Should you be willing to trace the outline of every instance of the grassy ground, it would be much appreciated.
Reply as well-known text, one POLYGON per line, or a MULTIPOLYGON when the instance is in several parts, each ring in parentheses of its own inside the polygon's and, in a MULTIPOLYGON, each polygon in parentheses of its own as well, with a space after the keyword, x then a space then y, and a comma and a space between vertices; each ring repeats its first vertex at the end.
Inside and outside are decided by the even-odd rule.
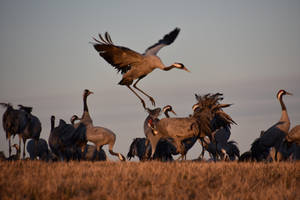
POLYGON ((223 199, 300 199, 300 162, 294 163, 217 163, 183 162, 162 163, 158 162, 90 162, 48 163, 36 161, 17 161, 15 162, 0 162, 0 199, 105 199, 223 199))

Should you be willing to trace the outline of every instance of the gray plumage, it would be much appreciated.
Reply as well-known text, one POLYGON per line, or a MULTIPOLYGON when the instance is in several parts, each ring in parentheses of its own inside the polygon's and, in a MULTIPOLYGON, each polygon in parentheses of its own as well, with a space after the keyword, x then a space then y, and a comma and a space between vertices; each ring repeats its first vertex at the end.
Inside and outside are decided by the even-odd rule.
POLYGON ((14 144, 13 147, 15 147, 16 151, 16 154, 12 155, 7 158, 7 160, 12 161, 20 160, 20 148, 18 144, 14 144))
MULTIPOLYGON (((2 122, 3 128, 6 134, 6 139, 10 140, 9 141, 9 156, 11 156, 11 136, 14 136, 18 134, 21 134, 23 133, 28 123, 28 114, 25 112, 21 110, 18 110, 14 109, 12 105, 8 103, 0 103, 0 105, 1 105, 6 108, 6 110, 3 115, 2 120, 2 122)), ((21 145, 21 138, 23 138, 19 135, 19 148, 21 145)))
POLYGON ((216 129, 225 126, 222 124, 229 124, 234 123, 230 116, 223 111, 222 108, 230 106, 230 104, 221 104, 218 102, 224 98, 220 98, 221 94, 217 93, 218 94, 209 94, 202 96, 196 95, 196 100, 199 102, 192 107, 194 111, 193 115, 189 117, 179 118, 163 118, 157 123, 152 126, 153 130, 155 134, 162 138, 171 138, 174 140, 174 144, 181 155, 182 159, 186 153, 182 145, 182 142, 184 139, 196 137, 197 138, 201 138, 207 136, 212 137, 211 133, 216 129), (213 126, 211 125, 213 118, 217 119, 213 126))
POLYGON ((240 155, 240 152, 236 142, 234 141, 227 141, 221 144, 222 143, 217 143, 217 144, 210 141, 211 140, 207 137, 205 137, 204 140, 205 141, 203 146, 209 153, 211 158, 215 161, 217 161, 219 157, 222 160, 235 161, 233 160, 239 159, 240 155))
MULTIPOLYGON (((149 116, 146 119, 144 123, 144 127, 145 135, 146 135, 148 139, 146 142, 149 140, 151 145, 151 155, 155 156, 154 155, 157 150, 157 146, 160 142, 165 140, 160 138, 162 137, 161 136, 156 134, 156 124, 159 123, 158 115, 160 110, 159 109, 155 109, 151 112, 153 113, 149 112, 149 116)), ((193 137, 186 138, 182 140, 180 144, 184 153, 181 157, 181 158, 185 158, 186 154, 190 148, 194 145, 197 140, 197 137, 193 136, 193 137)), ((174 138, 168 137, 165 141, 170 144, 169 145, 171 150, 171 154, 173 155, 177 155, 180 151, 176 148, 176 144, 173 143, 175 142, 174 138)), ((177 114, 176 113, 170 105, 165 105, 162 111, 165 115, 166 118, 170 118, 169 114, 167 113, 171 112, 175 115, 177 114)), ((151 110, 148 109, 148 111, 151 111, 151 110)))
POLYGON ((27 123, 25 128, 23 132, 21 133, 20 134, 23 140, 23 160, 25 157, 25 152, 26 140, 30 138, 34 139, 35 141, 36 149, 42 128, 42 126, 40 120, 35 115, 31 114, 32 108, 33 107, 27 107, 22 105, 18 105, 20 110, 22 110, 27 113, 27 123))
POLYGON ((123 74, 123 79, 118 83, 121 85, 126 85, 141 101, 144 108, 146 108, 145 102, 130 86, 133 82, 133 81, 137 79, 133 86, 137 90, 143 94, 148 97, 152 104, 155 106, 155 102, 153 98, 136 86, 138 82, 148 74, 152 72, 154 69, 158 68, 165 71, 168 71, 174 68, 182 69, 188 71, 183 64, 179 63, 175 63, 171 66, 167 67, 163 64, 160 58, 156 55, 160 49, 164 47, 173 43, 179 33, 180 29, 176 28, 165 36, 155 44, 146 49, 145 53, 143 54, 138 53, 126 47, 118 46, 114 45, 109 34, 106 32, 103 38, 103 36, 99 34, 99 40, 94 38, 96 43, 92 43, 97 52, 99 52, 99 55, 116 69, 123 74))
POLYGON ((51 115, 51 130, 48 141, 49 143, 50 148, 54 154, 62 160, 79 159, 80 159, 80 154, 78 151, 79 148, 86 145, 87 141, 86 134, 86 128, 84 124, 80 123, 78 127, 74 129, 74 126, 70 124, 67 124, 64 120, 60 119, 59 124, 56 128, 55 125, 55 117, 51 115))
MULTIPOLYGON (((87 102, 87 96, 93 93, 85 88, 83 96, 84 110, 84 112, 82 117, 80 120, 79 124, 74 124, 74 128, 81 125, 85 127, 85 139, 95 144, 97 148, 97 151, 100 152, 102 148, 103 145, 109 145, 109 153, 114 156, 117 156, 121 161, 125 161, 126 159, 121 153, 117 153, 113 151, 113 149, 116 139, 116 135, 110 130, 106 128, 98 126, 94 126, 91 118, 89 112, 87 102)), ((72 116, 71 120, 76 120, 79 119, 75 114, 74 116, 72 116)), ((71 123, 73 124, 74 121, 71 123)))
MULTIPOLYGON (((261 137, 255 140, 252 144, 251 149, 252 155, 254 160, 261 161, 267 159, 268 153, 269 155, 269 150, 271 147, 275 147, 276 152, 275 154, 277 155, 277 151, 279 150, 280 145, 285 137, 288 133, 290 126, 290 122, 287 111, 286 107, 282 99, 283 95, 292 95, 292 94, 284 90, 279 90, 277 94, 277 98, 279 101, 281 106, 282 114, 281 112, 281 117, 279 121, 263 133, 261 137)), ((275 158, 276 159, 277 156, 276 155, 275 158)))
POLYGON ((155 152, 155 145, 159 142, 160 138, 160 137, 154 134, 151 127, 149 127, 149 123, 155 126, 155 125, 159 120, 158 118, 161 112, 161 108, 150 109, 148 107, 146 110, 148 114, 144 122, 144 133, 146 138, 147 138, 145 146, 146 146, 146 156, 150 151, 153 156, 155 152), (151 149, 149 145, 149 141, 152 147, 151 149))
POLYGON ((277 160, 282 161, 286 161, 291 159, 292 160, 300 160, 300 145, 294 142, 288 142, 287 140, 283 140, 278 150, 278 152, 280 159, 277 160))
POLYGON ((260 138, 256 138, 258 139, 255 139, 253 143, 251 144, 250 153, 251 151, 251 155, 253 162, 254 160, 257 161, 261 161, 266 160, 269 154, 269 149, 271 148, 266 147, 262 145, 261 146, 260 138))
POLYGON ((233 141, 229 141, 228 140, 227 145, 226 144, 223 148, 226 152, 229 157, 228 157, 230 161, 238 160, 240 156, 240 151, 237 145, 237 142, 233 141))
MULTIPOLYGON (((212 143, 208 138, 209 137, 205 137, 203 141, 203 143, 201 143, 201 144, 203 148, 204 149, 209 153, 210 157, 213 161, 217 161, 218 155, 217 148, 216 144, 212 143)), ((200 156, 199 157, 198 159, 202 160, 204 155, 204 154, 200 156)))
POLYGON ((238 158, 239 156, 239 151, 236 145, 235 146, 235 142, 228 142, 229 139, 231 134, 230 127, 230 126, 226 125, 228 126, 223 126, 220 128, 214 131, 213 136, 214 140, 215 141, 210 143, 209 146, 213 145, 216 150, 213 155, 215 155, 213 157, 215 160, 217 156, 219 156, 223 159, 225 159, 224 155, 225 156, 229 156, 228 157, 227 159, 234 160, 235 158, 235 154, 238 158), (225 150, 226 151, 226 155, 222 152, 225 150))
POLYGON ((63 145, 59 137, 59 132, 55 127, 55 116, 51 116, 50 120, 51 122, 51 127, 49 136, 48 141, 49 146, 51 150, 59 159, 63 159, 63 145))
POLYGON ((49 160, 51 156, 50 155, 50 150, 49 150, 47 141, 41 138, 38 141, 37 149, 36 151, 36 155, 35 154, 35 141, 32 139, 28 141, 26 148, 27 152, 29 153, 30 159, 33 159, 37 156, 40 160, 48 161, 49 160))
POLYGON ((84 160, 93 161, 106 161, 107 159, 107 157, 105 151, 102 149, 99 150, 101 151, 97 151, 97 147, 95 145, 91 145, 87 144, 83 152, 82 151, 82 156, 80 157, 84 160))
MULTIPOLYGON (((144 138, 134 138, 132 143, 131 143, 127 157, 129 160, 134 157, 137 156, 141 162, 142 161, 149 160, 151 155, 148 151, 147 153, 145 149, 150 148, 151 151, 151 145, 150 147, 149 142, 147 146, 146 140, 148 139, 144 138)), ((172 150, 170 149, 172 148, 168 142, 164 140, 160 140, 158 143, 156 151, 154 154, 153 159, 156 160, 165 161, 169 161, 173 160, 171 153, 172 150)))
POLYGON ((297 143, 295 144, 300 145, 300 125, 296 125, 298 126, 293 127, 288 133, 286 136, 287 141, 297 143))
MULTIPOLYGON (((152 149, 150 144, 148 143, 147 142, 147 138, 134 138, 132 143, 131 143, 127 157, 129 160, 134 157, 136 156, 138 157, 140 161, 150 160, 151 158, 151 153, 150 153, 152 149), (150 152, 145 150, 150 149, 150 152)), ((173 145, 171 140, 165 139, 160 139, 157 144, 156 150, 154 154, 152 159, 162 161, 172 161, 173 159, 172 155, 177 155, 178 153, 175 146, 173 145)), ((183 141, 183 145, 185 149, 186 152, 193 146, 197 139, 195 138, 189 138, 183 141)))
POLYGON ((241 162, 248 162, 253 161, 252 156, 252 152, 251 151, 247 151, 242 154, 240 156, 238 161, 241 162))
POLYGON ((120 153, 114 152, 113 149, 116 140, 116 136, 114 132, 106 128, 98 126, 94 126, 92 127, 88 127, 86 133, 87 140, 95 144, 97 148, 97 151, 100 151, 103 145, 108 145, 109 153, 114 156, 117 156, 121 161, 125 161, 126 160, 124 156, 120 153))

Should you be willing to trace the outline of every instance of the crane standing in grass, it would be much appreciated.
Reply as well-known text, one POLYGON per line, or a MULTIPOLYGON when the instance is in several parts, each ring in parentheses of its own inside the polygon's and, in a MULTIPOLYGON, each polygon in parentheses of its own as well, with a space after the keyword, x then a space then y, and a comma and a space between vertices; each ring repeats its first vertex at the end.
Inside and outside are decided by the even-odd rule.
POLYGON ((86 126, 91 126, 93 125, 93 121, 91 117, 90 116, 87 104, 87 97, 92 94, 93 94, 93 92, 87 89, 85 89, 83 93, 83 113, 81 118, 79 118, 75 115, 73 115, 77 117, 75 120, 76 120, 80 119, 79 120, 81 121, 75 124, 74 125, 75 129, 76 128, 78 127, 80 123, 82 123, 86 126))
POLYGON ((40 158, 39 159, 39 160, 43 160, 48 161, 50 157, 50 150, 49 150, 47 141, 41 138, 38 141, 37 149, 35 151, 35 140, 33 139, 29 140, 26 147, 27 152, 29 153, 30 159, 32 159, 32 160, 36 157, 40 158))
MULTIPOLYGON (((155 124, 151 123, 151 122, 147 124, 153 129, 154 134, 161 138, 173 138, 175 146, 182 159, 185 157, 186 151, 182 143, 182 141, 188 138, 201 138, 207 136, 214 142, 214 139, 212 133, 217 129, 227 124, 231 124, 235 123, 230 116, 223 111, 222 108, 228 107, 232 104, 220 104, 219 101, 223 99, 220 93, 214 94, 207 94, 203 96, 196 96, 198 103, 193 106, 194 113, 190 117, 164 118, 160 120, 155 124), (215 121, 212 120, 215 119, 215 121)), ((152 145, 152 149, 153 147, 152 153, 155 152, 156 144, 152 145)))
POLYGON ((27 114, 26 112, 21 110, 15 109, 13 107, 10 103, 0 103, 3 107, 6 107, 6 111, 4 113, 2 118, 2 122, 3 128, 6 134, 6 139, 8 139, 9 143, 9 156, 11 156, 11 150, 12 152, 11 145, 11 136, 19 135, 19 148, 21 145, 21 140, 22 136, 19 134, 22 134, 25 130, 26 127, 28 123, 28 119, 27 114))
POLYGON ((252 143, 251 150, 253 158, 257 160, 258 161, 265 160, 271 147, 275 147, 275 160, 277 160, 277 153, 279 149, 283 139, 288 134, 290 126, 290 122, 288 114, 287 109, 282 99, 284 95, 293 95, 287 91, 280 89, 277 94, 277 98, 281 106, 281 116, 279 121, 263 133, 260 138, 257 139, 252 143))
POLYGON ((7 160, 12 161, 20 160, 20 148, 18 144, 14 144, 13 146, 16 150, 16 154, 12 155, 7 158, 7 160))
MULTIPOLYGON (((73 115, 71 119, 74 127, 78 126, 79 124, 83 124, 86 128, 86 137, 87 141, 89 141, 95 144, 98 153, 102 150, 102 146, 108 144, 109 146, 109 153, 114 156, 117 156, 121 161, 125 161, 127 159, 120 153, 114 152, 113 149, 116 139, 116 134, 112 131, 106 128, 98 126, 94 126, 92 118, 90 116, 87 103, 87 96, 94 93, 92 92, 87 89, 85 89, 83 95, 83 103, 84 107, 83 110, 84 112, 81 119, 79 118, 75 115, 73 115), (74 124, 75 120, 80 120, 80 122, 74 124)), ((100 158, 95 158, 98 159, 100 158)))
POLYGON ((21 110, 27 113, 27 123, 24 131, 19 134, 22 137, 23 141, 23 160, 25 157, 25 152, 26 140, 30 138, 34 139, 35 148, 34 149, 34 154, 33 156, 35 159, 37 151, 36 153, 36 151, 38 147, 38 143, 40 135, 42 128, 41 122, 40 122, 39 118, 32 114, 31 115, 32 107, 22 106, 24 105, 17 105, 19 106, 19 110, 21 110))
POLYGON ((101 57, 123 74, 123 79, 118 83, 121 85, 125 85, 140 99, 142 104, 145 109, 146 107, 145 102, 130 86, 136 78, 137 80, 133 85, 134 88, 149 98, 153 106, 155 106, 155 100, 139 88, 137 87, 137 83, 148 74, 152 72, 154 69, 158 68, 165 71, 168 71, 174 68, 183 69, 181 70, 190 71, 181 63, 175 63, 170 66, 165 66, 162 62, 160 58, 156 55, 160 49, 164 47, 173 43, 179 33, 180 29, 176 28, 168 34, 166 34, 163 38, 153 45, 146 49, 145 53, 143 54, 138 53, 126 47, 118 46, 114 45, 109 34, 106 31, 105 38, 99 34, 100 40, 94 39, 97 42, 92 44, 101 57))

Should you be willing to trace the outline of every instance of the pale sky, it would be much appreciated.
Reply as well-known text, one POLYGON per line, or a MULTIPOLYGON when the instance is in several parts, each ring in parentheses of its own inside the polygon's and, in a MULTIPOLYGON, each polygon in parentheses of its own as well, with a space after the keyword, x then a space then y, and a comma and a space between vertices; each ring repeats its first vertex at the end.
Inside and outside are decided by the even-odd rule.
MULTIPOLYGON (((168 72, 155 70, 140 82, 138 86, 154 97, 159 108, 170 103, 180 118, 192 113, 191 107, 195 102, 194 94, 220 92, 224 93, 224 103, 233 103, 234 105, 226 110, 239 125, 232 126, 231 140, 237 141, 241 152, 248 150, 252 142, 259 134, 261 130, 266 130, 280 119, 281 109, 275 93, 280 89, 285 89, 295 95, 284 97, 290 118, 292 127, 300 123, 300 1, 296 0, 261 0, 241 1, 235 0, 201 1, 34 1, 6 1, 0 0, 0 102, 9 102, 16 106, 20 104, 34 107, 33 112, 42 122, 41 138, 48 140, 50 129, 50 116, 55 114, 57 121, 61 118, 68 121, 73 114, 82 115, 82 94, 85 87, 95 92, 88 99, 89 109, 95 125, 107 127, 117 134, 115 149, 126 155, 134 137, 144 137, 143 123, 147 115, 138 99, 125 87, 117 84, 122 78, 111 66, 102 59, 89 43, 99 33, 109 32, 115 44, 128 47, 141 53, 176 27, 181 28, 181 32, 173 44, 162 49, 158 54, 166 66, 178 61, 184 64, 192 73, 174 69, 168 72)), ((8 152, 8 143, 0 121, 0 151, 8 152)), ((189 159, 197 157, 202 152, 198 144, 188 154, 189 159)), ((149 101, 145 98, 148 107, 153 108, 149 101)), ((0 115, 6 110, 0 107, 0 115)), ((15 137, 14 144, 18 141, 15 137)))

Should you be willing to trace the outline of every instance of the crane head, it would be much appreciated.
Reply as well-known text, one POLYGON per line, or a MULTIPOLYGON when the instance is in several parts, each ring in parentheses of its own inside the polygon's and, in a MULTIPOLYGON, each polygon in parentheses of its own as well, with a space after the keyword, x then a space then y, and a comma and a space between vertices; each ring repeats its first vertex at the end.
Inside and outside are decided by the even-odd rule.
POLYGON ((88 96, 91 94, 95 94, 93 92, 87 89, 85 89, 83 95, 87 97, 88 96))
POLYGON ((171 105, 168 105, 164 107, 163 110, 164 114, 166 112, 171 112, 175 115, 177 115, 175 111, 173 109, 171 105))
POLYGON ((80 120, 78 116, 77 115, 73 115, 70 119, 70 121, 73 125, 76 120, 80 120))
POLYGON ((184 71, 191 72, 183 65, 185 64, 179 63, 174 63, 173 66, 179 69, 186 70, 184 71))
POLYGON ((293 94, 286 91, 282 89, 278 91, 277 95, 277 99, 279 99, 284 95, 293 95, 293 94))

